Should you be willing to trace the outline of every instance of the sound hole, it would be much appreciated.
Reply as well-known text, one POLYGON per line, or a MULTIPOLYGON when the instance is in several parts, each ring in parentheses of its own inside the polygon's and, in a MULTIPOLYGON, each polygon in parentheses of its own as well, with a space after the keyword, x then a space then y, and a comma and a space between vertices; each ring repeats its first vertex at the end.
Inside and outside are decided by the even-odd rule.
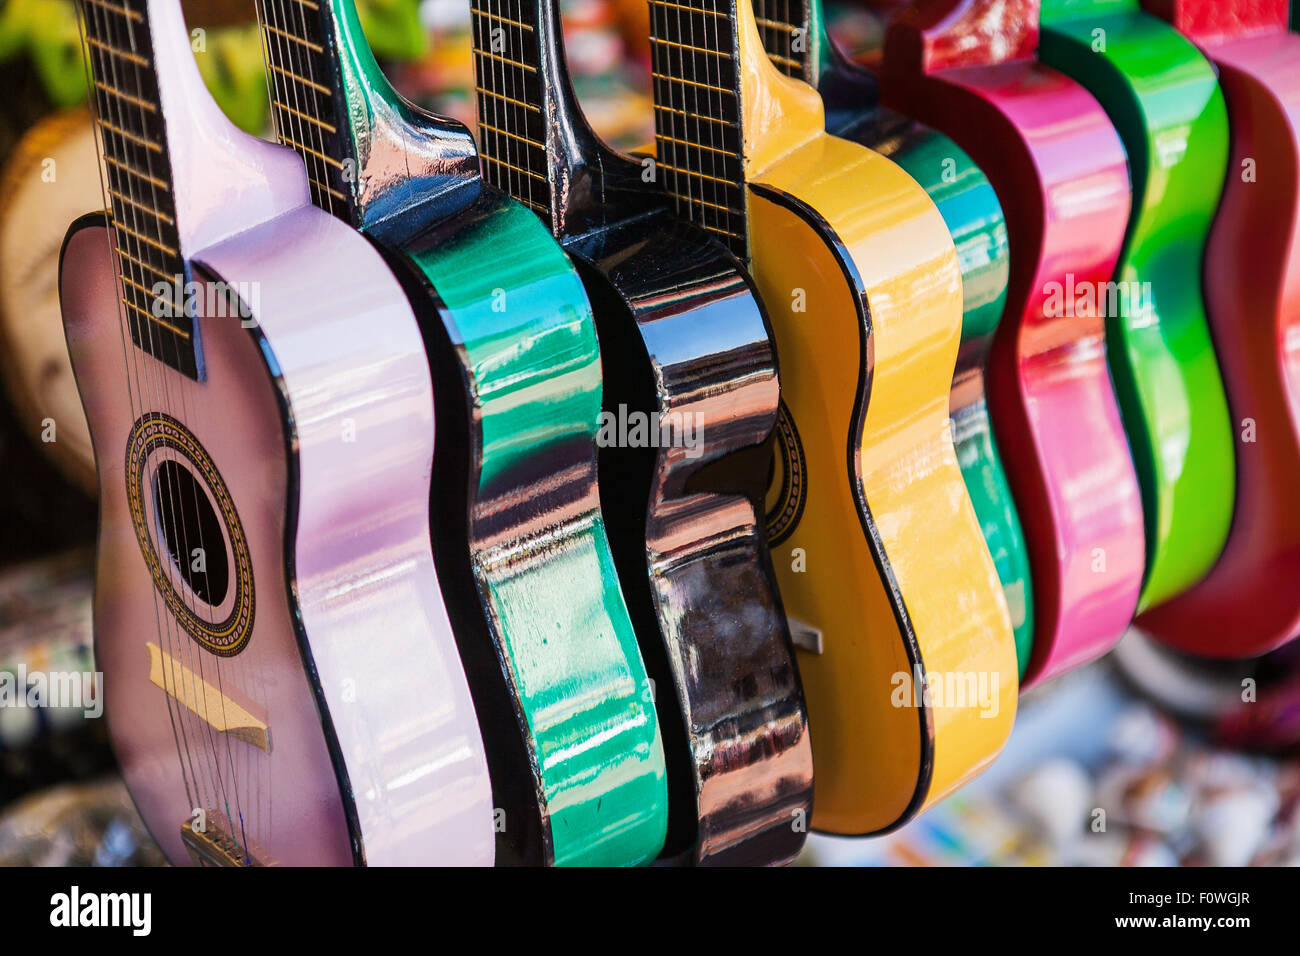
POLYGON ((204 489, 190 471, 175 461, 167 460, 160 464, 154 474, 153 485, 160 534, 175 567, 200 599, 210 605, 219 606, 226 597, 229 581, 229 572, 222 524, 204 489))

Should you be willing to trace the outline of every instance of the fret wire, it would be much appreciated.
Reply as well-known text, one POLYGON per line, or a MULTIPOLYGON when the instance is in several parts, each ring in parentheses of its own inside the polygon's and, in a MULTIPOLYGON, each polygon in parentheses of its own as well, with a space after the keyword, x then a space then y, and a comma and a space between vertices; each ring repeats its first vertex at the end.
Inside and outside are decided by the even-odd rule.
POLYGON ((332 95, 331 90, 327 87, 285 69, 273 63, 269 65, 272 70, 326 95, 332 95))
POLYGON ((313 177, 308 176, 308 180, 313 184, 321 188, 326 190, 336 198, 340 200, 346 201, 346 197, 342 193, 330 186, 321 182, 313 177))
POLYGON ((760 17, 755 17, 756 22, 761 26, 793 34, 797 32, 800 28, 794 25, 780 22, 760 17))
POLYGON ((155 105, 97 80, 92 84, 101 91, 114 96, 136 107, 155 114, 157 110, 155 105))
POLYGON ((117 254, 136 265, 141 267, 170 282, 174 277, 137 258, 124 250, 118 249, 117 254))
POLYGON ((531 25, 494 13, 483 11, 473 6, 471 9, 472 14, 504 23, 521 28, 529 32, 533 32, 533 28, 531 25))
POLYGON ((174 219, 165 213, 148 206, 121 193, 109 186, 108 192, 113 196, 124 202, 165 222, 170 225, 174 225, 174 219))
POLYGON ((739 159, 740 157, 738 153, 716 147, 677 138, 670 136, 664 135, 660 138, 689 147, 703 150, 729 157, 739 159))
POLYGON ((307 121, 323 129, 331 134, 337 134, 337 127, 316 117, 312 116, 285 104, 277 100, 273 100, 273 104, 280 109, 307 121))
POLYGON ((692 14, 706 14, 724 19, 728 19, 728 15, 722 12, 701 7, 697 8, 673 2, 669 0, 648 0, 653 5, 674 8, 686 11, 692 14))
POLYGON ((137 54, 122 50, 88 36, 86 39, 88 44, 96 48, 145 68, 149 68, 149 61, 137 54))
POLYGON ((108 0, 85 0, 85 2, 90 3, 100 8, 136 22, 144 22, 141 14, 136 11, 131 10, 121 5, 113 3, 108 0))
POLYGON ((536 68, 528 64, 508 58, 498 54, 480 49, 476 47, 472 47, 472 52, 480 56, 484 56, 498 61, 516 68, 520 68, 532 73, 537 73, 536 68))
POLYGON ((695 170, 677 167, 660 161, 659 168, 668 170, 672 172, 713 181, 729 187, 734 187, 735 183, 731 180, 726 179, 714 176, 701 172, 695 170))
POLYGON ((335 159, 313 148, 297 142, 297 141, 282 135, 283 142, 301 151, 303 151, 325 162, 335 168, 341 170, 344 168, 342 163, 335 159))
POLYGON ((656 103, 653 107, 656 110, 673 113, 685 117, 693 118, 710 122, 730 127, 734 125, 732 122, 722 119, 678 109, 656 103))
POLYGON ((161 144, 132 133, 100 118, 96 120, 98 124, 109 131, 153 152, 161 154, 163 150, 161 144))
POLYGON ((116 216, 112 216, 112 221, 114 228, 123 230, 133 237, 170 255, 175 256, 179 256, 179 251, 157 240, 151 238, 131 228, 118 220, 116 216))
POLYGON ((106 162, 129 173, 134 176, 148 182, 155 187, 160 188, 166 191, 170 191, 168 184, 162 180, 140 170, 129 164, 107 155, 104 157, 106 162))
POLYGON ((477 92, 508 102, 516 106, 521 107, 535 113, 540 114, 540 109, 533 105, 476 85, 475 88, 477 92))
POLYGON ((735 91, 725 88, 684 78, 667 76, 656 72, 652 72, 652 78, 669 82, 679 83, 702 88, 710 91, 728 95, 735 97, 735 91))
POLYGON ((675 47, 717 57, 730 57, 729 53, 721 51, 695 46, 688 44, 659 38, 659 37, 652 36, 649 38, 651 42, 675 47))
POLYGON ((303 37, 300 37, 288 31, 279 28, 268 22, 264 24, 264 28, 291 41, 306 47, 313 52, 320 54, 324 52, 324 47, 309 40, 303 37))
POLYGON ((191 337, 189 332, 157 316, 122 297, 121 300, 127 307, 132 309, 144 316, 150 321, 162 327, 187 340, 191 337))
POLYGON ((549 184, 549 180, 545 177, 535 172, 522 168, 490 155, 484 154, 483 159, 488 162, 494 163, 514 171, 531 177, 542 182, 549 184))
POLYGON ((480 122, 479 126, 492 132, 499 135, 503 135, 519 141, 535 148, 545 150, 545 144, 524 136, 502 129, 500 129, 490 124, 480 122))

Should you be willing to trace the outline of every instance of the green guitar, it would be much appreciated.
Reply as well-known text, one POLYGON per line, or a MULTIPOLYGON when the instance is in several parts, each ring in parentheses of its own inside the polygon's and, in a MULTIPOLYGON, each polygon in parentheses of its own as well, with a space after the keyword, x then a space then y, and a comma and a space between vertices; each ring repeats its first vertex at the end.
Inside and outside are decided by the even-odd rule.
POLYGON ((1213 566, 1225 543, 1233 511, 1235 477, 1233 431, 1203 302, 1201 278, 1205 246, 1226 173, 1229 145, 1226 109, 1213 68, 1197 49, 1172 27, 1141 11, 1137 0, 1043 0, 1040 59, 1075 79, 1096 97, 1118 129, 1129 156, 1133 186, 1133 210, 1113 289, 1097 290, 1097 303, 1105 302, 1109 359, 1143 493, 1147 546, 1147 569, 1139 610, 1150 608, 1190 588, 1213 566))
POLYGON ((424 331, 434 382, 436 413, 432 498, 434 552, 439 578, 479 714, 498 813, 497 863, 604 865, 645 863, 660 853, 668 821, 665 763, 653 695, 619 585, 599 506, 595 439, 603 394, 597 331, 582 282, 567 256, 532 210, 483 184, 473 140, 462 125, 425 114, 404 101, 384 79, 362 32, 352 0, 323 0, 313 7, 261 0, 276 130, 305 159, 315 202, 374 238, 406 287, 424 331))
POLYGON ((943 217, 956 245, 962 280, 964 306, 961 344, 950 400, 954 444, 966 486, 1002 584, 1014 631, 1020 677, 1024 676, 1029 660, 1034 629, 1033 600, 1025 540, 994 435, 984 391, 985 362, 1006 301, 1010 264, 1006 224, 998 198, 981 169, 950 138, 879 106, 877 83, 869 73, 844 59, 828 35, 821 0, 754 0, 765 48, 777 69, 817 86, 824 102, 827 132, 866 146, 892 159, 923 186, 943 217))

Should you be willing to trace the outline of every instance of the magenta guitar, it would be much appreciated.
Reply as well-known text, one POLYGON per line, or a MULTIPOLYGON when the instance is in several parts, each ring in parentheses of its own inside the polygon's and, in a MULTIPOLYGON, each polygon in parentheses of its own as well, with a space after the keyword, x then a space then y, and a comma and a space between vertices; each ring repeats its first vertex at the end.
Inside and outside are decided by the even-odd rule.
POLYGON ((493 860, 493 817, 483 744, 434 570, 427 527, 434 409, 421 336, 402 289, 368 240, 311 204, 303 163, 294 153, 238 132, 210 99, 200 79, 178 0, 83 0, 86 37, 110 211, 74 222, 64 243, 59 286, 69 350, 93 438, 101 505, 96 581, 95 640, 111 737, 136 805, 171 861, 221 865, 490 864, 493 860))

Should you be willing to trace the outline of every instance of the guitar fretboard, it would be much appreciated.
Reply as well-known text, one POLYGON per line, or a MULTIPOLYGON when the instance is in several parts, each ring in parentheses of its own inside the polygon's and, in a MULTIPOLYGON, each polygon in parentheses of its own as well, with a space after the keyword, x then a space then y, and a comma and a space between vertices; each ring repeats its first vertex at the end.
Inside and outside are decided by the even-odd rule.
POLYGON ((784 74, 797 79, 808 80, 807 67, 813 39, 810 35, 809 12, 809 0, 753 0, 757 24, 764 48, 773 64, 784 74))
POLYGON ((97 130, 102 150, 119 274, 122 284, 122 304, 134 345, 190 377, 199 378, 200 361, 193 317, 186 313, 185 287, 188 275, 180 247, 165 123, 160 105, 157 75, 145 0, 81 0, 97 130))
POLYGON ((549 219, 553 198, 545 140, 544 103, 541 73, 540 30, 541 4, 549 0, 471 0, 471 12, 479 141, 485 179, 549 219))
POLYGON ((743 261, 747 256, 739 77, 734 3, 749 0, 650 0, 650 29, 658 169, 679 213, 719 238, 743 261))
POLYGON ((335 75, 339 67, 332 54, 334 11, 329 0, 259 0, 265 57, 271 90, 272 114, 279 141, 293 148, 304 159, 314 205, 350 222, 352 193, 357 157, 351 156, 345 129, 346 115, 340 110, 335 93, 335 75), (350 157, 353 164, 353 176, 349 176, 345 161, 350 157))

